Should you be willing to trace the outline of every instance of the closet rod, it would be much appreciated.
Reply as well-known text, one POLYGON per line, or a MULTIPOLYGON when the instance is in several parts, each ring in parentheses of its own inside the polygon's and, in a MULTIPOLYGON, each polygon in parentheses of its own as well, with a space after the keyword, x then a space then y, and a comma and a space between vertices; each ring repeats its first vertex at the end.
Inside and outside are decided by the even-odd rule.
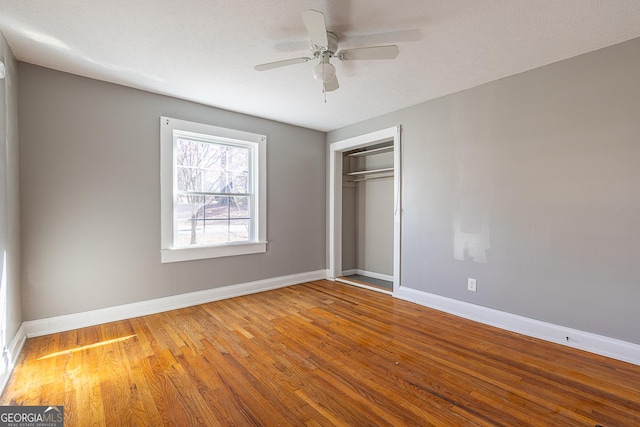
POLYGON ((361 151, 356 152, 347 154, 347 156, 351 157, 355 157, 366 156, 376 154, 380 154, 388 152, 392 152, 394 149, 393 145, 390 146, 373 149, 361 151))
POLYGON ((343 175, 352 176, 359 176, 372 174, 385 173, 389 172, 393 173, 394 167, 389 167, 391 168, 384 168, 368 170, 351 172, 350 172, 343 175))

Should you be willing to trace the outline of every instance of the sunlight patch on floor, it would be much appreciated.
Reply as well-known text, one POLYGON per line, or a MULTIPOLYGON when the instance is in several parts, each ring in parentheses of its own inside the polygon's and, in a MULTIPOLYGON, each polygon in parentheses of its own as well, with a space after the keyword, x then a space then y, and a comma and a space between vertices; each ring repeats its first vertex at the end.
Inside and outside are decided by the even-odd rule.
POLYGON ((51 358, 84 350, 106 345, 118 342, 121 342, 134 337, 138 334, 134 334, 127 336, 103 341, 96 343, 75 348, 52 353, 42 357, 41 357, 36 360, 42 360, 51 358))

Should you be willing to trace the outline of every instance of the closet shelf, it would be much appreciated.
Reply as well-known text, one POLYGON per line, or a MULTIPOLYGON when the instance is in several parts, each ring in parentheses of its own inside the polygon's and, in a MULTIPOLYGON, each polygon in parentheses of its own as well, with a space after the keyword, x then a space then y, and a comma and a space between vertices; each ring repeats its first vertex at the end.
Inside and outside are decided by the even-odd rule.
POLYGON ((394 176, 393 172, 389 174, 380 175, 365 177, 354 179, 350 182, 354 183, 366 181, 370 181, 380 179, 391 178, 395 177, 394 176))
POLYGON ((344 174, 347 176, 361 176, 374 174, 385 173, 393 172, 395 168, 391 167, 388 167, 390 168, 385 168, 375 169, 360 171, 351 172, 344 174))
POLYGON ((371 155, 376 154, 380 154, 388 152, 392 152, 395 148, 392 146, 387 146, 389 147, 384 147, 368 150, 351 153, 346 156, 351 157, 358 157, 371 155))

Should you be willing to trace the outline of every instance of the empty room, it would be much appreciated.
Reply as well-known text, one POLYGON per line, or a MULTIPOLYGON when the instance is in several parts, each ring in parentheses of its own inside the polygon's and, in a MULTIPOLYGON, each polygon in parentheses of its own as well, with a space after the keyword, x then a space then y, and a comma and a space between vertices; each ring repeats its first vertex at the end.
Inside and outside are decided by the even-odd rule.
POLYGON ((0 425, 89 426, 640 426, 640 3, 636 0, 445 0, 103 1, 0 0, 0 425))

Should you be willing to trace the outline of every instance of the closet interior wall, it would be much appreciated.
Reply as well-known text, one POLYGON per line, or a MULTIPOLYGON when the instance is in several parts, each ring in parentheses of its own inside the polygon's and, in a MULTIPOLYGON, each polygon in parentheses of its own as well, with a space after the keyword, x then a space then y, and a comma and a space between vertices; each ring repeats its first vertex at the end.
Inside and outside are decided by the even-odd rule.
POLYGON ((394 193, 393 168, 394 162, 393 147, 386 145, 367 148, 372 151, 379 149, 375 154, 361 155, 363 150, 344 153, 343 164, 344 177, 343 181, 342 256, 343 275, 356 274, 379 276, 392 281, 393 271, 393 201, 394 193))

